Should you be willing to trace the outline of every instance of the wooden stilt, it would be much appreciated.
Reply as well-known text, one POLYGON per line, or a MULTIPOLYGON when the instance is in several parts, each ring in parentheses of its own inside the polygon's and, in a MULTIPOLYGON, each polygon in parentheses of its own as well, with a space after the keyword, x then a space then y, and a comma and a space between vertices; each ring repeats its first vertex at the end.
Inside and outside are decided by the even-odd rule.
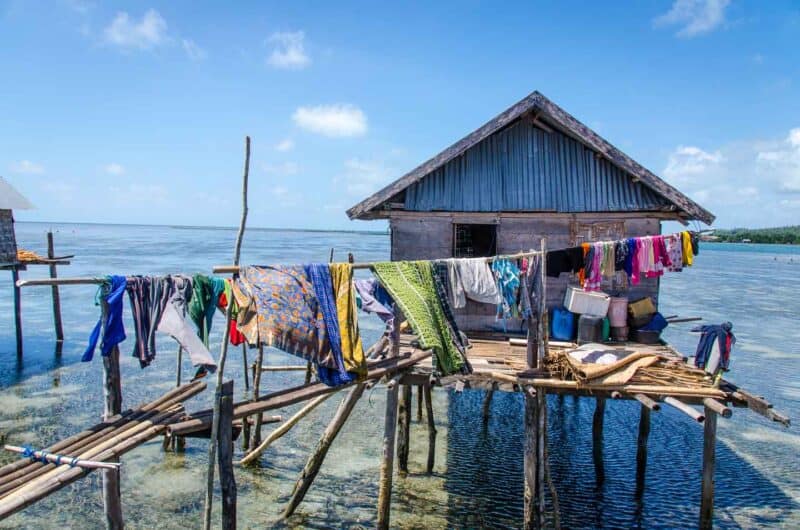
POLYGON ((248 371, 248 360, 247 343, 243 342, 241 346, 242 348, 243 372, 245 390, 250 390, 250 383, 248 371))
MULTIPOLYGON (((63 343, 64 339, 59 289, 57 285, 53 285, 51 288, 54 322, 57 343, 63 343)), ((47 252, 48 258, 52 260, 55 256, 53 235, 52 231, 47 231, 47 252)), ((55 263, 49 264, 49 272, 50 278, 57 279, 57 267, 55 263)), ((57 353, 60 353, 60 348, 57 348, 57 353)))
POLYGON ((541 523, 539 496, 541 494, 539 480, 539 462, 538 439, 539 423, 538 414, 539 410, 536 392, 523 392, 525 405, 524 412, 524 529, 529 530, 541 528, 541 523))
POLYGON ((400 394, 398 416, 398 422, 399 434, 397 442, 397 446, 398 468, 401 473, 408 473, 409 443, 410 443, 411 389, 411 385, 401 385, 400 394))
POLYGON ((232 438, 233 432, 233 394, 234 384, 232 380, 223 384, 220 399, 220 420, 218 434, 218 464, 220 476, 220 484, 222 500, 222 529, 227 530, 235 530, 237 525, 237 490, 233 466, 233 442, 232 438))
POLYGON ((423 385, 417 385, 417 422, 421 423, 423 415, 423 385))
MULTIPOLYGON (((106 421, 113 416, 120 414, 122 410, 122 403, 121 384, 119 364, 119 348, 115 346, 109 354, 103 357, 104 389, 104 420, 106 421)), ((120 478, 120 470, 102 470, 104 511, 106 518, 106 527, 111 530, 115 530, 124 528, 121 503, 120 478)), ((112 462, 119 462, 115 458, 112 462)), ((104 315, 107 308, 104 307, 104 315)))
POLYGON ((16 266, 11 269, 12 274, 14 309, 14 313, 16 344, 16 352, 18 358, 22 358, 23 352, 22 319, 21 318, 21 295, 20 288, 17 284, 19 277, 19 271, 16 266))
POLYGON ((302 501, 317 475, 330 448, 367 386, 363 383, 355 386, 341 402, 333 418, 325 430, 316 449, 307 462, 295 486, 290 500, 283 514, 284 518, 291 516, 302 501))
POLYGON ((715 482, 714 473, 715 475, 716 443, 716 437, 717 415, 710 407, 706 406, 705 411, 703 455, 703 464, 701 494, 700 518, 699 527, 702 530, 711 529, 713 525, 714 493, 715 482))
POLYGON ((637 445, 637 455, 636 460, 637 464, 636 475, 636 496, 640 498, 644 491, 647 462, 648 440, 650 431, 651 409, 643 403, 640 408, 640 416, 637 445))
POLYGON ((482 410, 482 416, 484 421, 488 421, 490 416, 491 406, 492 401, 495 390, 495 384, 492 384, 492 388, 487 390, 483 401, 482 410))
POLYGON ((383 454, 380 471, 377 522, 377 529, 382 530, 388 530, 390 518, 391 497, 393 474, 398 407, 398 387, 396 386, 387 389, 385 420, 383 443, 383 454))
POLYGON ((435 425, 432 398, 432 390, 430 385, 425 385, 421 387, 424 392, 429 439, 428 440, 428 454, 426 472, 430 475, 433 471, 435 460, 435 451, 437 432, 435 425))
POLYGON ((593 458, 596 476, 596 481, 598 486, 603 484, 605 477, 604 473, 603 450, 603 438, 604 416, 606 401, 606 397, 597 397, 592 426, 593 430, 593 458))
POLYGON ((546 409, 547 405, 546 396, 546 392, 544 388, 539 388, 536 395, 537 409, 537 449, 538 475, 537 482, 539 507, 538 511, 539 517, 539 528, 545 528, 545 496, 544 492, 545 480, 545 463, 546 431, 546 409))
MULTIPOLYGON (((253 379, 253 401, 257 400, 260 394, 264 349, 263 345, 259 344, 253 379)), ((256 417, 250 438, 250 444, 249 448, 252 452, 261 442, 261 428, 262 424, 260 414, 256 417)))

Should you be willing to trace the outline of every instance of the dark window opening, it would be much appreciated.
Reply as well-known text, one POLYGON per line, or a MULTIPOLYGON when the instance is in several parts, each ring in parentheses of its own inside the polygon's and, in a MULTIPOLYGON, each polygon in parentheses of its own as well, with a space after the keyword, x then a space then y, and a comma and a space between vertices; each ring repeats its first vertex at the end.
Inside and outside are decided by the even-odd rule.
POLYGON ((454 224, 454 241, 453 256, 457 258, 482 257, 490 257, 496 255, 496 242, 497 226, 494 224, 454 224))

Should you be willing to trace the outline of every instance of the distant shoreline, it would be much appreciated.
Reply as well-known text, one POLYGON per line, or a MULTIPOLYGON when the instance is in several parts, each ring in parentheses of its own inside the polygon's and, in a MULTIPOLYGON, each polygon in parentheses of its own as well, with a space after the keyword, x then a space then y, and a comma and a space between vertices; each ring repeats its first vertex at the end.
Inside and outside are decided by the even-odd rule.
MULTIPOLYGON (((191 225, 155 224, 131 223, 107 223, 85 222, 45 221, 16 221, 16 224, 47 225, 109 226, 130 227, 165 228, 179 230, 203 230, 236 231, 239 227, 191 225)), ((377 235, 384 236, 388 235, 388 231, 365 230, 326 229, 304 228, 253 227, 247 227, 247 231, 272 232, 292 232, 315 233, 335 233, 350 234, 377 235)))
POLYGON ((755 229, 739 228, 714 230, 711 239, 716 242, 741 243, 748 244, 767 244, 796 245, 800 244, 800 226, 788 226, 782 227, 755 229))

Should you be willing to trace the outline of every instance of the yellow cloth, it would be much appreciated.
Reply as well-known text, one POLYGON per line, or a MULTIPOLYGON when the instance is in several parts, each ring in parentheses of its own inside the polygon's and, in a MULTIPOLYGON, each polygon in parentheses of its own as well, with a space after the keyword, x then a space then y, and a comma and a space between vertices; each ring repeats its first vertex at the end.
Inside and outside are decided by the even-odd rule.
POLYGON ((352 265, 348 263, 332 263, 329 267, 335 299, 341 338, 341 347, 346 371, 357 373, 361 378, 367 374, 367 368, 358 325, 356 296, 353 281, 353 274, 352 265))
POLYGON ((688 266, 692 266, 693 260, 693 252, 691 242, 691 235, 686 231, 681 233, 682 240, 683 254, 683 264, 688 266))

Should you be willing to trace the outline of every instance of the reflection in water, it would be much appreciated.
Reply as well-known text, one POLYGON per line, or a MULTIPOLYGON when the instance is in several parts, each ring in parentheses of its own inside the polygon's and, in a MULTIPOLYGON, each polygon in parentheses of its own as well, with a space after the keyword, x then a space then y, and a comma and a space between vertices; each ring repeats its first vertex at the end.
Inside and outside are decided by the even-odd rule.
MULTIPOLYGON (((685 528, 697 526, 703 428, 668 408, 653 414, 645 492, 636 496, 635 464, 639 410, 637 402, 607 401, 604 446, 605 482, 598 488, 592 461, 591 428, 594 400, 550 395, 548 415, 551 466, 565 528, 685 528)), ((405 528, 485 527, 518 528, 522 517, 522 396, 496 391, 490 419, 485 425, 480 414, 484 392, 467 390, 459 394, 437 389, 433 394, 438 433, 436 467, 432 476, 423 475, 427 454, 426 422, 412 424, 409 476, 395 476, 392 523, 405 528)), ((798 250, 785 247, 705 245, 694 268, 662 279, 661 308, 671 314, 706 317, 708 322, 733 321, 738 339, 732 362, 732 379, 774 402, 777 409, 800 418, 800 329, 794 324, 800 305, 795 289, 773 289, 774 278, 794 278, 800 270, 798 250)), ((73 434, 98 420, 102 411, 101 363, 78 362, 97 312, 92 286, 62 287, 61 294, 66 336, 62 356, 55 355, 49 287, 23 289, 25 356, 20 363, 15 356, 9 281, 0 282, 0 432, 9 443, 41 445, 73 434)), ((341 398, 330 399, 264 454, 259 468, 236 469, 241 527, 374 527, 385 392, 379 387, 365 394, 333 446, 305 502, 289 521, 280 521, 280 513, 305 462, 341 398)), ((800 436, 737 408, 731 420, 719 420, 716 522, 720 528, 800 527, 800 459, 796 457, 800 436)), ((204 272, 229 259, 236 231, 87 225, 57 225, 56 250, 78 255, 66 270, 70 276, 137 273, 204 272)), ((122 458, 123 511, 130 528, 197 528, 202 518, 206 441, 189 439, 186 454, 163 454, 157 439, 122 458)), ((243 261, 251 263, 327 261, 331 246, 341 260, 351 251, 360 262, 388 257, 388 238, 384 235, 250 231, 246 234, 243 261)), ((0 528, 103 528, 100 474, 93 474, 0 524, 0 528)), ((124 408, 150 400, 174 386, 175 345, 161 339, 155 363, 143 371, 129 354, 132 340, 123 343, 122 369, 124 408)), ((18 223, 20 246, 43 253, 47 225, 18 223)), ((668 327, 668 339, 684 352, 692 352, 697 339, 686 324, 668 327)), ((301 382, 302 374, 265 373, 265 392, 301 382)), ((239 355, 233 355, 225 371, 236 383, 237 399, 245 399, 239 355)), ((379 337, 382 323, 365 315, 360 324, 368 345, 379 337)), ((209 407, 213 388, 186 404, 190 410, 209 407)), ((267 363, 294 364, 289 356, 270 349, 267 363)), ((217 318, 211 340, 218 345, 223 328, 217 318)), ((26 279, 46 275, 46 269, 25 272, 26 279)), ((188 381, 193 370, 185 363, 183 379, 188 381)), ((0 465, 16 458, 0 453, 0 465)), ((302 405, 278 412, 288 417, 302 405)))

